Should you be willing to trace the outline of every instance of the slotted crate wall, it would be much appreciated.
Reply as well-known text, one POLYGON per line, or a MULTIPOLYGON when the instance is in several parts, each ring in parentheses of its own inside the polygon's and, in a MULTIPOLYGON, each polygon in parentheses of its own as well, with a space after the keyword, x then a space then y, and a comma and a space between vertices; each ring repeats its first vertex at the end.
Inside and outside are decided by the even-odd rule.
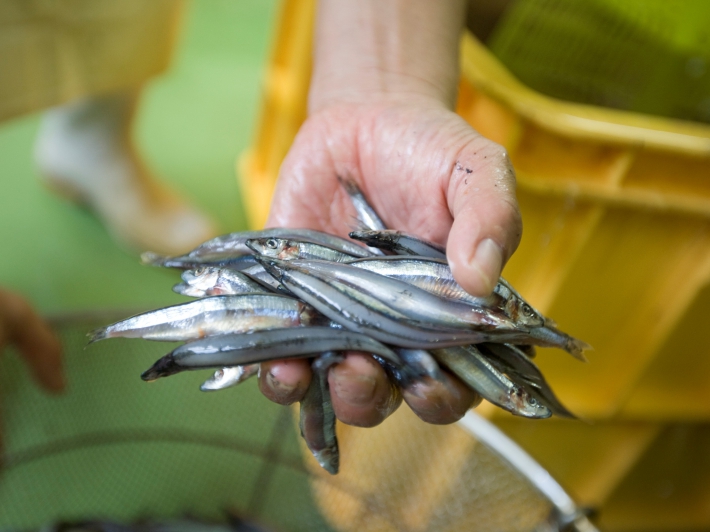
MULTIPOLYGON (((561 398, 583 421, 552 420, 532 422, 481 408, 530 452, 583 503, 599 509, 606 530, 647 530, 650 522, 659 530, 710 527, 710 513, 699 510, 706 499, 703 491, 681 505, 679 496, 660 504, 649 494, 642 480, 656 467, 661 477, 670 475, 679 494, 710 480, 706 467, 691 467, 705 462, 704 447, 690 444, 673 461, 661 451, 664 436, 679 422, 691 422, 689 430, 704 432, 710 424, 710 403, 705 398, 710 380, 710 334, 706 325, 710 304, 710 127, 696 124, 564 102, 549 98, 522 85, 470 34, 462 39, 461 83, 457 111, 479 132, 506 147, 516 170, 524 230, 522 243, 503 273, 526 298, 557 321, 563 329, 595 346, 586 366, 558 352, 541 350, 536 360, 561 398), (673 476, 676 467, 684 467, 687 474, 673 476)), ((250 223, 254 228, 263 225, 281 161, 305 116, 315 1, 284 1, 270 71, 265 82, 261 124, 253 146, 241 159, 238 170, 245 195, 250 198, 250 223)))

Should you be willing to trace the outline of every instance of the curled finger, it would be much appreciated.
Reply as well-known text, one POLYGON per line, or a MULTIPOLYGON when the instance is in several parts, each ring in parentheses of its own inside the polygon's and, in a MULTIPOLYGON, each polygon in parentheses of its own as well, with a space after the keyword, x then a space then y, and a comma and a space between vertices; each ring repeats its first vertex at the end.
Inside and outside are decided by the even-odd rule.
POLYGON ((481 400, 480 396, 461 381, 447 372, 442 370, 442 376, 440 380, 436 380, 426 377, 410 385, 401 392, 406 403, 419 418, 426 422, 434 424, 451 424, 462 418, 469 409, 479 404, 481 400))
POLYGON ((333 408, 338 419, 346 424, 363 427, 372 427, 379 424, 396 410, 401 403, 401 397, 396 386, 391 382, 382 367, 370 356, 352 352, 347 354, 343 361, 330 369, 328 379, 333 408))

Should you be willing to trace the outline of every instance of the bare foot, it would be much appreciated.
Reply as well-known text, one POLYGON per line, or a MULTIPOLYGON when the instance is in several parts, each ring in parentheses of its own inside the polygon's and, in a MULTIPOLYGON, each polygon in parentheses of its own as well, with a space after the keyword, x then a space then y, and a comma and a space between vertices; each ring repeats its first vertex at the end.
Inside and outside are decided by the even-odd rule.
POLYGON ((167 254, 180 254, 215 236, 217 232, 211 220, 166 186, 155 179, 145 167, 130 140, 131 126, 138 94, 132 92, 86 99, 49 110, 43 117, 35 147, 35 160, 47 186, 64 197, 86 205, 98 215, 114 238, 120 243, 137 251, 149 250, 167 254))

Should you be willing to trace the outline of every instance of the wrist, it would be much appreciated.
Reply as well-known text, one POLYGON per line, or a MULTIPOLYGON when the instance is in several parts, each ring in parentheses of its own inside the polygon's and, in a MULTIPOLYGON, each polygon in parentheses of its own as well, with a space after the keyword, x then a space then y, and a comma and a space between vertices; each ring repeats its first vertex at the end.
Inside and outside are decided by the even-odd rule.
POLYGON ((433 1, 429 0, 320 0, 314 50, 314 65, 309 98, 309 109, 311 113, 335 104, 424 102, 452 108, 455 102, 458 79, 458 46, 464 18, 464 2, 460 0, 433 1))
POLYGON ((396 104, 414 104, 419 105, 450 108, 449 98, 441 88, 420 79, 416 79, 402 74, 372 70, 365 72, 361 71, 353 72, 353 77, 358 79, 356 83, 344 83, 341 77, 333 76, 314 77, 311 84, 308 106, 310 115, 326 108, 341 105, 363 105, 374 106, 396 104))

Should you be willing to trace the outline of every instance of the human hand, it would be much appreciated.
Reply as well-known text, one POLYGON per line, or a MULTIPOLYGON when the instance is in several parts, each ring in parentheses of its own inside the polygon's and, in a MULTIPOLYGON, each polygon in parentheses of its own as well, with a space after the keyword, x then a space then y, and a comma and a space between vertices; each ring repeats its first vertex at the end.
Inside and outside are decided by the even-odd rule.
MULTIPOLYGON (((521 235, 521 221, 515 197, 515 175, 503 148, 481 136, 452 111, 457 67, 455 51, 459 33, 441 33, 460 15, 451 11, 452 4, 419 2, 418 9, 386 11, 392 2, 365 2, 371 10, 368 20, 360 20, 363 3, 322 2, 314 74, 310 96, 310 114, 282 165, 267 226, 310 227, 343 236, 354 228, 354 208, 336 176, 353 178, 389 228, 405 231, 445 246, 454 277, 471 294, 485 296, 492 291, 504 265, 517 246, 521 235), (415 29, 393 40, 388 32, 390 27, 415 29), (382 45, 386 50, 375 62, 368 60, 382 45), (372 26, 376 27, 363 44, 361 33, 372 26), (415 41, 400 43, 409 35, 416 35, 415 41)), ((340 364, 330 369, 329 381, 334 411, 342 422, 362 426, 375 426, 387 417, 401 402, 381 367, 368 356, 352 353, 340 364)), ((419 417, 431 423, 448 423, 458 420, 480 398, 456 378, 447 374, 446 383, 426 382, 404 391, 404 399, 419 417)), ((265 396, 284 405, 301 399, 311 379, 307 361, 293 360, 262 364, 260 387, 265 396)))
MULTIPOLYGON (((489 294, 497 280, 503 265, 517 245, 520 234, 520 220, 514 196, 514 176, 502 148, 480 136, 457 115, 435 102, 416 99, 406 103, 348 104, 328 107, 311 116, 301 130, 284 164, 272 207, 269 225, 314 228, 343 236, 353 229, 354 211, 349 198, 335 177, 339 175, 354 179, 389 227, 401 229, 446 246, 453 272, 460 284, 476 295, 489 294)), ((350 355, 344 363, 331 369, 330 384, 336 416, 346 423, 369 426, 380 423, 397 405, 383 370, 367 356, 350 355)), ((432 384, 433 389, 419 390, 419 397, 405 391, 405 399, 419 416, 431 422, 451 422, 460 418, 477 398, 468 388, 452 377, 449 387, 432 384)), ((300 397, 309 383, 308 364, 301 361, 262 365, 261 389, 268 397, 279 402, 290 402, 300 397)))
POLYGON ((26 300, 14 293, 0 288, 0 354, 6 345, 13 345, 28 365, 36 382, 48 391, 55 393, 62 391, 65 385, 61 364, 61 345, 57 337, 44 321, 39 317, 26 300))

